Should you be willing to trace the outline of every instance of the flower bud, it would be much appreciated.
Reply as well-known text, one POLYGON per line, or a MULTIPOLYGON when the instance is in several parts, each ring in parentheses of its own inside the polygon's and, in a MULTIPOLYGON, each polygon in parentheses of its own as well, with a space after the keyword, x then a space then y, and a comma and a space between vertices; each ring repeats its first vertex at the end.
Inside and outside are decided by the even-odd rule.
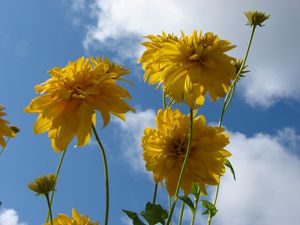
POLYGON ((256 11, 249 11, 245 12, 245 14, 248 20, 248 24, 246 25, 255 26, 261 26, 259 27, 263 26, 263 22, 270 18, 270 15, 265 14, 264 12, 256 11))
POLYGON ((52 191, 55 189, 56 184, 57 180, 57 176, 54 174, 49 174, 51 175, 47 175, 36 178, 34 181, 28 184, 28 188, 37 193, 35 194, 37 195, 47 195, 52 191))

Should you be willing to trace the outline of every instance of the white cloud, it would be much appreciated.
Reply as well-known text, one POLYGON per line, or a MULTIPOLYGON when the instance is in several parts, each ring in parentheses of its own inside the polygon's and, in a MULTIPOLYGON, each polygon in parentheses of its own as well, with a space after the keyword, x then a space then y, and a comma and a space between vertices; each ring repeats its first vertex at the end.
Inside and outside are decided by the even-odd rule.
POLYGON ((91 16, 96 19, 96 24, 90 25, 83 45, 88 48, 99 45, 103 48, 109 48, 112 52, 116 52, 121 57, 133 57, 134 64, 142 49, 139 44, 142 36, 149 34, 158 34, 162 31, 178 33, 182 30, 188 33, 195 29, 215 32, 222 38, 229 39, 239 47, 231 53, 237 57, 242 57, 249 37, 250 28, 245 26, 246 20, 243 14, 244 11, 255 9, 263 10, 271 14, 271 18, 263 29, 258 29, 254 39, 253 50, 250 54, 249 61, 251 73, 248 78, 243 79, 239 92, 247 102, 253 106, 269 107, 281 99, 290 99, 299 100, 300 92, 297 84, 300 82, 299 55, 296 49, 300 49, 300 32, 290 23, 299 21, 300 17, 298 11, 300 4, 299 0, 275 1, 270 2, 257 0, 249 1, 230 0, 226 1, 222 0, 209 1, 199 0, 151 0, 93 0, 91 6, 91 16))
POLYGON ((127 225, 132 225, 132 220, 130 219, 126 216, 122 216, 121 218, 122 224, 127 225))
POLYGON ((298 158, 290 152, 291 148, 299 147, 299 140, 300 136, 296 134, 295 130, 288 128, 278 132, 275 136, 263 134, 257 134, 252 137, 248 137, 243 134, 235 133, 231 135, 231 143, 229 147, 233 154, 231 161, 235 168, 237 177, 237 181, 233 181, 230 172, 222 179, 220 194, 217 208, 220 209, 215 221, 219 224, 246 225, 280 225, 284 224, 289 225, 299 225, 300 217, 299 203, 300 199, 298 192, 300 189, 300 162, 298 158))
MULTIPOLYGON (((300 162, 299 158, 300 136, 294 128, 285 128, 280 130, 274 135, 259 133, 251 137, 245 135, 240 133, 231 133, 230 144, 227 149, 231 151, 233 155, 230 159, 235 169, 237 180, 233 180, 232 176, 228 170, 226 174, 222 179, 219 198, 217 206, 219 211, 215 219, 216 224, 245 225, 283 225, 295 225, 299 224, 300 218, 300 212, 298 204, 300 201, 300 197, 298 193, 300 189, 300 162)), ((155 127, 154 121, 155 113, 152 109, 135 113, 129 113, 126 123, 122 123, 117 120, 121 127, 121 135, 125 135, 121 145, 125 148, 125 156, 129 163, 135 171, 145 171, 144 164, 141 155, 140 139, 144 127, 155 127)), ((205 219, 199 214, 198 221, 205 219)), ((184 220, 188 222, 187 216, 184 220)))
POLYGON ((138 172, 146 172, 144 164, 144 160, 142 158, 142 153, 141 140, 143 133, 145 127, 155 127, 155 111, 151 109, 147 109, 149 110, 142 111, 135 113, 130 112, 126 114, 126 123, 114 118, 113 122, 117 123, 120 126, 121 132, 120 136, 122 136, 121 145, 125 148, 122 151, 126 160, 133 169, 138 172))
POLYGON ((0 225, 27 225, 26 223, 22 223, 19 221, 19 217, 17 212, 13 209, 2 209, 0 212, 0 225))
POLYGON ((263 67, 254 70, 247 78, 242 80, 240 84, 239 92, 247 102, 252 106, 260 106, 264 108, 268 108, 280 100, 291 99, 299 101, 300 94, 300 90, 298 85, 300 81, 300 71, 295 71, 300 68, 280 68, 285 65, 275 64, 272 68, 268 67, 264 69, 263 67))

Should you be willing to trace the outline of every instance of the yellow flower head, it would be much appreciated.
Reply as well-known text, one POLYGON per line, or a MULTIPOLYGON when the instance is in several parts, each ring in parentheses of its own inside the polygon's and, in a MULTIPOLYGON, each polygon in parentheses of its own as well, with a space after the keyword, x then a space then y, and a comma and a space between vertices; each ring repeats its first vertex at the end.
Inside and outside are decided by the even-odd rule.
POLYGON ((267 15, 266 13, 258 11, 247 11, 246 13, 245 11, 246 18, 247 16, 248 24, 248 25, 253 26, 258 26, 262 27, 264 22, 270 18, 270 15, 267 15))
POLYGON ((178 38, 175 36, 171 34, 167 34, 163 31, 162 35, 149 35, 145 37, 151 41, 149 42, 144 42, 143 44, 147 49, 143 54, 141 58, 138 61, 138 63, 143 63, 143 69, 145 70, 144 79, 145 83, 149 78, 149 84, 151 85, 156 84, 160 85, 163 81, 163 79, 161 69, 161 64, 156 61, 159 55, 159 49, 160 51, 165 43, 178 42, 178 38))
POLYGON ((159 39, 160 35, 155 38, 152 35, 147 37, 152 41, 152 45, 147 42, 143 44, 148 48, 141 57, 140 62, 144 62, 143 67, 145 71, 145 78, 149 80, 149 84, 157 83, 162 84, 164 91, 178 102, 185 101, 190 107, 195 108, 201 106, 204 102, 206 93, 209 92, 212 100, 216 101, 219 97, 223 97, 229 89, 231 82, 235 77, 236 73, 233 63, 235 59, 225 54, 228 51, 235 47, 228 41, 224 40, 220 40, 217 36, 212 33, 207 33, 203 35, 202 32, 198 32, 194 31, 190 36, 186 36, 183 32, 180 38, 173 37, 171 38, 159 39), (148 46, 160 46, 156 48, 148 46), (160 45, 155 45, 157 41, 160 45))
POLYGON ((121 66, 111 62, 107 59, 99 58, 85 58, 83 57, 74 62, 71 62, 63 68, 58 67, 54 68, 49 71, 51 78, 39 85, 35 87, 36 91, 41 94, 39 97, 34 98, 24 111, 34 113, 40 113, 34 127, 35 133, 40 133, 48 131, 48 135, 52 143, 52 148, 56 151, 63 151, 75 135, 77 138, 77 146, 82 146, 87 144, 90 138, 91 125, 96 122, 96 111, 100 111, 105 126, 110 122, 110 113, 124 120, 125 120, 125 112, 131 111, 135 110, 125 102, 124 99, 132 99, 127 90, 117 84, 118 80, 126 81, 121 77, 129 72, 121 66))
POLYGON ((4 138, 5 137, 14 137, 16 133, 12 127, 8 126, 9 122, 6 120, 5 120, 1 118, 7 114, 4 112, 4 108, 1 104, 0 106, 0 144, 4 149, 6 146, 6 142, 4 138))
MULTIPOLYGON (((100 223, 96 222, 91 222, 91 219, 86 216, 81 215, 74 209, 72 209, 72 218, 69 218, 67 215, 63 214, 59 214, 57 218, 53 219, 53 225, 97 225, 100 223)), ((43 224, 46 225, 51 225, 50 221, 49 223, 43 224)))
POLYGON ((52 191, 55 189, 56 184, 57 180, 57 176, 55 174, 51 174, 49 175, 41 176, 37 178, 32 182, 28 184, 28 188, 35 192, 36 192, 37 195, 47 195, 52 191))
MULTIPOLYGON (((157 129, 147 128, 144 131, 144 135, 142 139, 143 153, 143 157, 146 162, 146 169, 153 172, 153 177, 156 183, 165 181, 167 190, 170 196, 174 195, 187 148, 189 132, 189 127, 190 119, 188 115, 184 115, 178 110, 172 111, 169 107, 164 111, 159 109, 156 119, 157 129)), ((229 143, 229 136, 225 134, 223 128, 206 126, 206 122, 204 116, 199 116, 194 118, 193 127, 192 143, 191 150, 181 185, 185 195, 188 195, 191 191, 193 183, 199 183, 201 192, 206 193, 205 184, 216 185, 219 183, 219 177, 224 174, 225 170, 224 163, 225 158, 232 154, 223 148, 229 143)))

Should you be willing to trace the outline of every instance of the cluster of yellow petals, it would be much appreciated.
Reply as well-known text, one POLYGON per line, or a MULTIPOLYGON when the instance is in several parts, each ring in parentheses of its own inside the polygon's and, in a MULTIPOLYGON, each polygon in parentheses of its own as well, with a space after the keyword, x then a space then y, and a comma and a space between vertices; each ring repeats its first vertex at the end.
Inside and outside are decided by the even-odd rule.
MULTIPOLYGON (((72 209, 72 218, 69 218, 67 215, 63 214, 59 214, 57 218, 53 219, 53 225, 97 225, 100 223, 96 222, 91 222, 91 219, 86 216, 81 215, 74 209, 72 209)), ((51 225, 51 222, 47 223, 43 225, 51 225)))
POLYGON ((82 146, 87 144, 90 139, 90 135, 92 123, 96 123, 96 111, 100 111, 105 126, 110 122, 110 113, 124 120, 125 120, 125 113, 129 111, 135 110, 123 100, 132 98, 126 89, 118 85, 116 81, 127 81, 121 77, 129 72, 121 66, 103 58, 82 58, 70 63, 63 68, 58 67, 54 68, 49 71, 51 78, 39 85, 35 86, 36 91, 42 95, 33 99, 24 111, 39 114, 38 118, 34 126, 35 133, 47 132, 52 144, 52 148, 56 151, 61 151, 66 149, 70 141, 76 136, 77 138, 77 146, 82 146))
POLYGON ((14 137, 16 135, 14 131, 12 130, 10 126, 8 126, 9 122, 8 121, 1 118, 7 114, 4 112, 4 108, 1 104, 0 107, 0 144, 4 149, 6 146, 6 142, 4 138, 5 137, 14 137))
MULTIPOLYGON (((190 119, 188 115, 184 115, 178 110, 173 110, 168 108, 165 110, 159 110, 157 114, 156 121, 157 129, 146 128, 142 139, 143 153, 143 157, 146 162, 146 169, 153 172, 153 177, 156 182, 163 182, 165 179, 166 187, 169 195, 174 196, 177 185, 179 176, 186 152, 188 140, 189 132, 190 119)), ((181 185, 185 195, 188 195, 191 191, 193 183, 198 183, 202 193, 206 193, 205 184, 216 185, 220 182, 220 176, 225 173, 224 160, 232 154, 223 148, 229 143, 229 136, 224 133, 224 129, 220 127, 215 127, 207 126, 204 116, 199 116, 194 118, 191 150, 181 185)))
POLYGON ((156 84, 163 85, 163 89, 166 94, 178 102, 184 101, 192 108, 196 108, 204 104, 205 96, 208 91, 212 100, 216 101, 219 97, 223 97, 229 90, 230 85, 236 74, 234 63, 235 59, 229 56, 225 53, 235 47, 228 40, 220 40, 217 36, 212 33, 207 33, 203 35, 202 32, 198 32, 194 31, 191 35, 187 36, 182 32, 180 39, 173 35, 162 33, 164 34, 156 36, 152 35, 146 36, 150 41, 142 43, 147 48, 141 57, 138 62, 143 64, 143 68, 145 71, 144 79, 149 81, 150 85, 156 84))

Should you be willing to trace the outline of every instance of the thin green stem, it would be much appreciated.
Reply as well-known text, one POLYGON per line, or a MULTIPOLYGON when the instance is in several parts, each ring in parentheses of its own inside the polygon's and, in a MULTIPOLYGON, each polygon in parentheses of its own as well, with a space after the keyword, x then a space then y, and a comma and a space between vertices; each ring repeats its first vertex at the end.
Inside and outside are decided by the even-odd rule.
MULTIPOLYGON (((241 66, 233 82, 232 83, 228 93, 227 94, 224 100, 221 114, 220 119, 218 125, 220 128, 222 125, 224 115, 230 104, 233 98, 235 92, 236 86, 237 80, 238 82, 239 77, 242 72, 248 56, 253 39, 256 27, 257 26, 252 26, 252 30, 250 38, 246 52, 241 66)), ((220 182, 217 186, 216 192, 213 204, 214 204, 215 207, 217 202, 219 192, 220 184, 220 182)), ((210 225, 212 220, 212 218, 211 214, 209 214, 207 222, 207 225, 210 225)))
POLYGON ((158 187, 158 183, 155 183, 155 186, 153 200, 153 204, 156 204, 156 200, 158 187))
POLYGON ((230 104, 232 100, 235 93, 236 87, 236 83, 231 90, 230 95, 228 96, 230 96, 226 104, 225 105, 225 111, 226 111, 230 104))
POLYGON ((105 221, 104 225, 108 225, 109 209, 109 181, 108 168, 107 161, 106 157, 105 150, 100 139, 95 127, 95 126, 92 122, 92 129, 95 136, 97 142, 101 151, 103 160, 104 168, 105 179, 106 195, 106 204, 105 221))
POLYGON ((173 99, 168 103, 168 107, 171 107, 175 102, 175 100, 173 99))
POLYGON ((199 190, 196 196, 195 204, 195 208, 192 216, 191 225, 194 225, 197 212, 198 203, 199 203, 200 194, 200 190, 199 190))
POLYGON ((176 189, 174 199, 173 205, 172 205, 170 213, 166 224, 169 225, 173 214, 174 209, 176 205, 178 198, 178 196, 181 184, 186 166, 187 166, 188 159, 190 154, 192 142, 193 120, 193 109, 190 109, 190 120, 189 135, 188 144, 185 156, 182 167, 180 173, 176 189))
POLYGON ((229 106, 233 97, 235 90, 237 81, 238 81, 240 75, 243 71, 243 69, 248 57, 250 49, 253 39, 256 27, 257 26, 253 26, 250 38, 246 52, 241 66, 238 72, 237 73, 235 78, 231 85, 229 90, 224 100, 224 101, 220 118, 219 122, 219 126, 223 125, 222 124, 223 118, 225 112, 229 106))
POLYGON ((180 213, 178 225, 182 225, 183 216, 184 212, 185 203, 183 202, 182 201, 181 210, 180 208, 180 213))
MULTIPOLYGON (((65 149, 62 154, 59 161, 56 171, 55 175, 57 176, 55 177, 58 177, 60 172, 63 161, 66 153, 67 149, 65 149)), ((56 184, 55 185, 55 186, 52 192, 51 191, 50 202, 50 206, 52 206, 54 196, 56 184)), ((46 219, 46 223, 49 222, 50 216, 50 212, 49 209, 47 215, 46 219)))
POLYGON ((49 212, 51 225, 53 225, 53 218, 52 214, 51 205, 49 198, 49 194, 46 194, 45 196, 47 201, 48 209, 49 212))
MULTIPOLYGON (((171 197, 172 196, 168 195, 168 208, 170 213, 171 211, 171 205, 172 207, 171 197)), ((170 221, 170 225, 172 225, 172 221, 170 221)))
POLYGON ((172 221, 172 217, 176 204, 176 203, 178 199, 178 197, 174 197, 174 200, 170 210, 169 216, 166 224, 169 225, 171 225, 172 224, 171 219, 172 221))
POLYGON ((0 156, 0 158, 2 154, 4 150, 5 150, 8 143, 10 139, 9 137, 6 142, 4 147, 1 149, 0 156))
MULTIPOLYGON (((153 199, 152 203, 153 202, 154 205, 156 203, 157 193, 158 187, 158 183, 155 183, 154 194, 153 199)), ((162 97, 163 109, 165 110, 167 106, 166 103, 166 95, 164 91, 163 92, 162 97)), ((170 105, 172 101, 168 104, 168 108, 169 106, 170 105)))
POLYGON ((163 109, 166 109, 167 105, 166 104, 166 95, 164 91, 163 92, 162 99, 163 105, 163 109))

